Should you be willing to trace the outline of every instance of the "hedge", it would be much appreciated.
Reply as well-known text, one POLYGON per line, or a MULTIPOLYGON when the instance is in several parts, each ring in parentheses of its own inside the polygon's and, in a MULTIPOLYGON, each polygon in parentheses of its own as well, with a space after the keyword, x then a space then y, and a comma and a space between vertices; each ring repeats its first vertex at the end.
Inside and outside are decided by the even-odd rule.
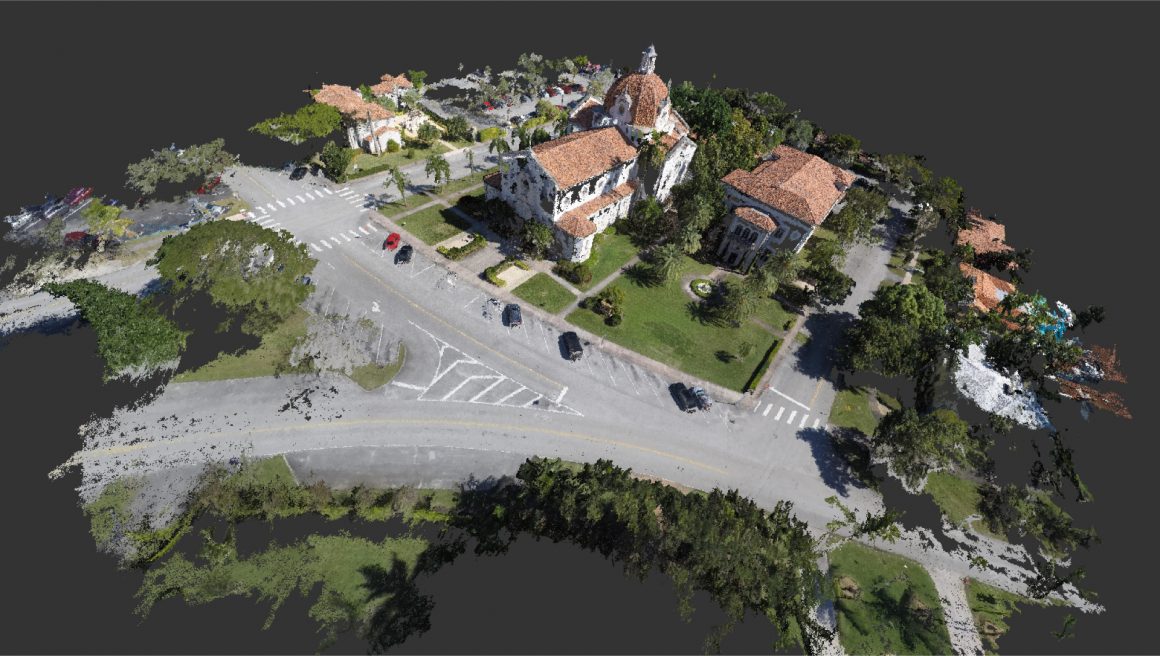
POLYGON ((512 266, 525 270, 530 270, 530 266, 521 260, 515 259, 505 259, 505 260, 484 270, 484 277, 489 282, 500 287, 504 287, 507 283, 499 277, 501 273, 512 266))
POLYGON ((487 242, 485 237, 478 233, 473 233, 470 242, 462 246, 451 248, 441 247, 437 247, 437 251, 449 259, 454 260, 460 260, 480 250, 485 246, 487 242))
POLYGON ((742 392, 749 392, 754 390, 768 369, 778 348, 783 341, 776 339, 766 353, 744 388, 742 392))

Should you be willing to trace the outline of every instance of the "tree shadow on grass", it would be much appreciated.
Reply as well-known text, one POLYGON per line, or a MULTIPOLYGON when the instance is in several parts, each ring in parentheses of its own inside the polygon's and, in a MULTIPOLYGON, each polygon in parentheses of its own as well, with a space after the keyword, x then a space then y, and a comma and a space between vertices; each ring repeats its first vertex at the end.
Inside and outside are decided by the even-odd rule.
POLYGON ((946 627, 941 607, 930 608, 917 599, 913 588, 909 584, 897 600, 891 599, 886 582, 876 582, 872 597, 865 601, 866 605, 891 625, 897 627, 902 642, 906 649, 906 653, 948 653, 950 646, 948 640, 939 634, 939 627, 946 627))
POLYGON ((648 288, 655 288, 660 286, 665 281, 658 273, 654 267, 644 263, 639 262, 628 268, 624 269, 623 276, 630 281, 641 287, 648 288))

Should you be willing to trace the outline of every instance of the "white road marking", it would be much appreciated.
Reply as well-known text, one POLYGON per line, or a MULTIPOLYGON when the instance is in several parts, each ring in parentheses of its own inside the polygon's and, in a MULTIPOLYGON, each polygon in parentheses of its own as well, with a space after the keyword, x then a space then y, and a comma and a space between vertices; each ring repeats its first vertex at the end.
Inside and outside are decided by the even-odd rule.
POLYGON ((771 387, 770 390, 789 401, 797 405, 805 410, 810 410, 809 406, 806 405, 771 387))
POLYGON ((296 205, 296 204, 292 198, 288 197, 286 198, 287 202, 289 202, 291 206, 296 205))
POLYGON ((522 407, 528 407, 536 403, 543 398, 543 394, 537 394, 536 398, 533 399, 522 405, 522 407))
POLYGON ((312 200, 316 199, 309 191, 305 191, 307 192, 304 192, 305 196, 312 200))
POLYGON ((361 226, 358 227, 358 228, 364 235, 368 235, 370 234, 366 229, 361 226))
POLYGON ((358 238, 359 238, 359 235, 353 230, 348 230, 348 233, 352 235, 353 237, 358 238))
POLYGON ((306 201, 301 195, 297 195, 295 196, 300 202, 305 203, 306 201))
POLYGON ((315 251, 321 252, 323 250, 316 245, 317 244, 312 243, 311 242, 311 247, 313 247, 315 251))
POLYGON ((325 245, 328 249, 333 249, 333 247, 328 241, 324 240, 321 243, 325 245))
POLYGON ((608 364, 607 355, 604 359, 605 366, 608 371, 608 374, 614 386, 616 386, 616 380, 612 373, 612 367, 608 364))
MULTIPOLYGON (((418 272, 414 273, 410 276, 412 279, 422 274, 433 267, 435 264, 431 264, 426 267, 418 272)), ((412 267, 413 269, 414 263, 412 260, 412 267)))
POLYGON ((470 305, 476 301, 479 297, 481 295, 477 294, 476 296, 472 298, 473 299, 463 306, 463 309, 466 309, 468 305, 470 305))
POLYGON ((763 414, 763 417, 768 415, 773 406, 771 405, 773 404, 768 404, 770 405, 767 405, 763 414))
POLYGON ((545 348, 548 352, 552 352, 546 335, 546 332, 543 327, 543 324, 537 321, 537 326, 538 326, 542 336, 545 348))
POLYGON ((775 421, 778 421, 784 412, 785 409, 784 406, 782 408, 781 406, 775 416, 775 421))
MULTIPOLYGON (((763 402, 759 401, 755 406, 752 412, 755 413, 759 410, 763 402)), ((768 409, 767 407, 766 414, 768 413, 768 409)))
POLYGON ((285 208, 286 206, 287 205, 280 200, 275 201, 278 203, 280 207, 285 208))
POLYGON ((792 424, 793 421, 798 411, 794 410, 792 410, 787 420, 787 424, 792 424))
POLYGON ((820 420, 819 418, 815 418, 812 427, 816 429, 819 426, 820 420))
POLYGON ((379 229, 372 223, 368 223, 367 226, 369 228, 373 231, 375 232, 379 232, 379 229))
POLYGON ((487 376, 469 376, 461 381, 460 383, 440 399, 442 401, 446 401, 463 387, 473 380, 481 378, 487 378, 487 376))
POLYGON ((557 397, 552 401, 555 403, 560 403, 565 395, 569 388, 566 385, 561 391, 557 397))
POLYGON ((345 191, 349 189, 349 187, 345 187, 342 189, 338 191, 345 191))
POLYGON ((799 428, 804 428, 805 425, 808 418, 809 418, 809 414, 808 413, 803 415, 801 420, 799 424, 799 428))
POLYGON ((256 218, 256 214, 252 211, 248 211, 246 214, 247 218, 252 219, 256 218))
POLYGON ((277 222, 265 227, 272 229, 278 226, 282 225, 281 222, 277 222))
POLYGON ((272 218, 266 218, 259 222, 260 225, 265 226, 276 221, 272 218))
POLYGON ((324 188, 323 191, 324 191, 329 195, 333 195, 333 192, 328 188, 324 188))
POLYGON ((407 383, 392 381, 392 385, 408 389, 417 390, 423 392, 425 392, 428 388, 421 386, 407 383))
POLYGON ((344 197, 344 198, 353 193, 348 191, 346 192, 342 192, 338 194, 340 197, 344 197))
POLYGON ((500 405, 509 399, 513 397, 523 391, 528 389, 524 386, 520 385, 519 389, 511 393, 499 400, 492 405, 500 405))
POLYGON ((378 302, 373 300, 372 304, 371 311, 376 313, 380 312, 380 307, 378 302))
POLYGON ((350 242, 351 240, 347 235, 343 234, 340 233, 340 235, 346 242, 350 242))
POLYGON ((264 206, 259 205, 257 208, 257 209, 263 213, 266 213, 267 211, 264 206))
POLYGON ((639 391, 638 387, 629 370, 623 363, 618 360, 614 360, 615 363, 620 365, 622 369, 624 369, 626 373, 626 376, 632 385, 634 393, 639 395, 639 391))
POLYGON ((493 389, 497 386, 509 379, 505 377, 498 377, 497 380, 482 391, 470 399, 469 402, 475 403, 481 397, 493 389))

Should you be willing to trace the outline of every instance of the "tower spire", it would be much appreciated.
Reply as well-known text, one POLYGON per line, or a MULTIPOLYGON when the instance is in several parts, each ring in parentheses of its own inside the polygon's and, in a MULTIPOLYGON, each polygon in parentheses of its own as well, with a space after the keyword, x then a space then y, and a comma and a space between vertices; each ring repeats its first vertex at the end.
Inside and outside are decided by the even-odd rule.
POLYGON ((638 72, 645 74, 654 74, 657 55, 654 45, 650 44, 648 48, 642 52, 642 57, 638 72))

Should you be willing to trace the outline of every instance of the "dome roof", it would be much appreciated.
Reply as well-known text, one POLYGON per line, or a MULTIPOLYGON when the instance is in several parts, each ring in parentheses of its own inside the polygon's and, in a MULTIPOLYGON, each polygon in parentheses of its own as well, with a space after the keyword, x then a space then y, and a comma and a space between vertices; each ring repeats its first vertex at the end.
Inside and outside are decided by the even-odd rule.
POLYGON ((654 127, 660 108, 669 95, 668 86, 654 73, 633 72, 619 78, 614 82, 605 95, 605 110, 610 113, 618 97, 626 93, 632 102, 629 112, 628 122, 633 125, 645 127, 654 127))

